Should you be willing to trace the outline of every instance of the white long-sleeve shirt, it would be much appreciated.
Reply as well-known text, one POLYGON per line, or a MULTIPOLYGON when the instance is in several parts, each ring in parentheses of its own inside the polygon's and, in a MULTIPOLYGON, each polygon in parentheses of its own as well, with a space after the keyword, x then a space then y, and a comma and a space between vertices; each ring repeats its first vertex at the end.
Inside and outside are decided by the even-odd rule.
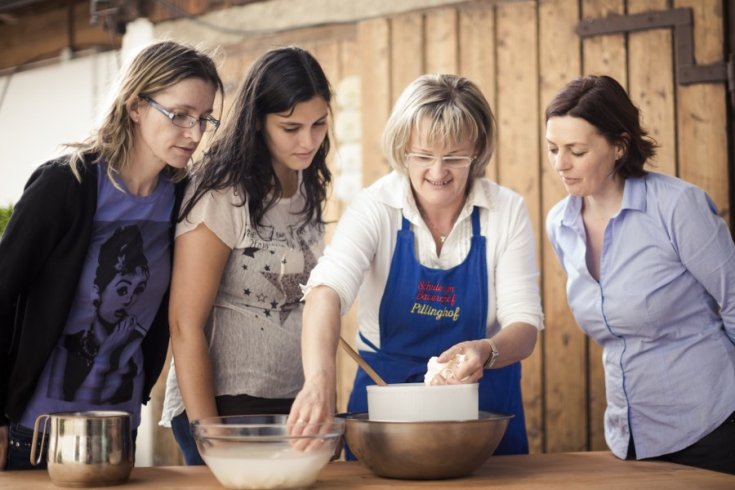
MULTIPOLYGON (((481 233, 485 236, 487 245, 488 301, 487 336, 494 335, 500 328, 520 321, 543 329, 543 317, 538 285, 535 242, 527 210, 521 196, 486 179, 475 179, 469 196, 442 248, 441 255, 437 256, 434 241, 416 206, 407 176, 393 171, 359 193, 339 221, 331 242, 311 274, 304 291, 305 297, 314 286, 325 285, 335 290, 341 300, 341 313, 345 314, 359 295, 358 323, 360 332, 376 346, 380 347, 379 311, 403 215, 408 219, 414 232, 418 261, 425 266, 438 269, 448 269, 461 263, 469 253, 472 233, 471 216, 474 205, 480 208, 481 233)), ((358 336, 357 343, 359 349, 372 350, 358 336)))

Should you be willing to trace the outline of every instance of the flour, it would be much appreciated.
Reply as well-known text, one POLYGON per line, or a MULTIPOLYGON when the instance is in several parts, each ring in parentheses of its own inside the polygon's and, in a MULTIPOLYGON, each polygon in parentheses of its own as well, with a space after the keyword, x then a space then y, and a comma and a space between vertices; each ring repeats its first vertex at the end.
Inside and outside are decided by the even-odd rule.
POLYGON ((459 367, 466 359, 465 354, 457 354, 446 363, 439 363, 437 355, 430 358, 427 364, 427 373, 425 374, 424 383, 426 385, 434 385, 439 384, 435 378, 439 375, 446 379, 454 376, 454 369, 459 367))
POLYGON ((283 443, 281 448, 273 444, 244 447, 219 447, 207 448, 202 456, 219 482, 228 489, 291 489, 308 487, 316 480, 320 470, 328 462, 334 451, 333 445, 327 444, 317 450, 302 452, 295 449, 288 443, 283 443))

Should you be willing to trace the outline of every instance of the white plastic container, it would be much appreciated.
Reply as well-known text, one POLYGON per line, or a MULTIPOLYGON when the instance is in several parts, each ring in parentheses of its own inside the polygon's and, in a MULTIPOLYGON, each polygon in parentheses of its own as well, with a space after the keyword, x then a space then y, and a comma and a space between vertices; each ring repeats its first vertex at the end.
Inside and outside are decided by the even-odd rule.
POLYGON ((367 387, 368 407, 368 415, 370 420, 379 421, 396 421, 403 422, 426 421, 457 421, 479 419, 479 412, 478 383, 428 386, 421 383, 401 383, 382 386, 372 385, 367 387))

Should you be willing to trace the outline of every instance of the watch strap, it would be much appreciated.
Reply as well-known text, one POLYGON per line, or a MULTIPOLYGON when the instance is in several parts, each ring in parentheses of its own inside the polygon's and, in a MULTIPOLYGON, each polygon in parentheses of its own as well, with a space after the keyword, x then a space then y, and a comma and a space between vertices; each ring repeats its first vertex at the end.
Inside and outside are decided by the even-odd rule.
POLYGON ((495 343, 493 339, 489 338, 481 339, 490 345, 491 350, 490 355, 483 366, 483 369, 489 369, 493 366, 500 354, 495 343))

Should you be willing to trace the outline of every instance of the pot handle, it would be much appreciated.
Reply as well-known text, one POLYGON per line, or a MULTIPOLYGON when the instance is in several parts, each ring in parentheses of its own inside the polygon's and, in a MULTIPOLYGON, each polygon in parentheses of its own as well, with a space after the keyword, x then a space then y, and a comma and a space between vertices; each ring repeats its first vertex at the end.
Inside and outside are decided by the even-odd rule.
POLYGON ((42 414, 37 417, 34 424, 34 429, 32 441, 31 446, 30 461, 32 465, 36 465, 40 464, 42 457, 46 434, 46 430, 50 416, 47 414, 42 414), (41 444, 39 449, 39 453, 36 457, 38 431, 40 423, 42 419, 46 419, 45 420, 42 433, 41 444))

